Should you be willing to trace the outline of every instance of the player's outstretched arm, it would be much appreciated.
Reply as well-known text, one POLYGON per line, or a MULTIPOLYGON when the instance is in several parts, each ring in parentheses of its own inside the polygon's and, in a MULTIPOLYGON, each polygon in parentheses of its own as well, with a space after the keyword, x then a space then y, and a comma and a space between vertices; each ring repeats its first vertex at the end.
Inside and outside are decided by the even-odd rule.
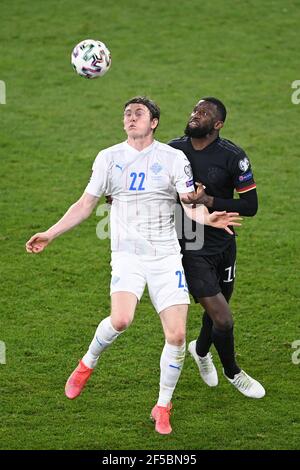
POLYGON ((239 213, 222 211, 214 211, 212 214, 208 213, 206 216, 206 220, 205 224, 208 225, 218 228, 225 229, 229 234, 234 235, 233 231, 230 228, 230 226, 241 226, 241 223, 237 222, 241 220, 243 218, 239 217, 239 213))
POLYGON ((39 253, 45 249, 54 239, 76 226, 89 217, 97 203, 99 198, 84 192, 80 199, 72 205, 60 220, 46 231, 33 235, 27 242, 25 246, 28 253, 39 253))
POLYGON ((183 202, 187 200, 187 194, 180 194, 180 199, 185 212, 187 216, 198 223, 212 226, 216 228, 225 229, 228 233, 233 235, 233 233, 229 226, 241 226, 240 220, 242 219, 237 212, 215 211, 210 214, 207 208, 203 205, 188 205, 183 202))

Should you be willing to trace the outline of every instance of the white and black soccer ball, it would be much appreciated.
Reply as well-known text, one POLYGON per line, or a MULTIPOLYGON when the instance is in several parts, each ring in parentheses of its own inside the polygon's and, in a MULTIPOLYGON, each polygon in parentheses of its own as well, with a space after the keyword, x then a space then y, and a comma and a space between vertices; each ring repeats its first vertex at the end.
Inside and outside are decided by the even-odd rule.
POLYGON ((73 67, 77 74, 86 78, 93 79, 104 75, 109 69, 111 65, 111 55, 109 50, 104 43, 97 40, 88 39, 82 41, 74 47, 71 56, 71 62, 73 67))

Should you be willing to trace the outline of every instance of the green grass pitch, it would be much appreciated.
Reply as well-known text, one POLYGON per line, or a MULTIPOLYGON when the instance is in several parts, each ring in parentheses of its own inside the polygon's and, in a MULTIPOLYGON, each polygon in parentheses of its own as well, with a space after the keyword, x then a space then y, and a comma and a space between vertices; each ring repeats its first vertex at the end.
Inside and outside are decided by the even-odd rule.
MULTIPOLYGON (((299 318, 299 170, 299 126, 300 106, 292 103, 292 81, 299 79, 299 4, 296 0, 250 1, 218 0, 212 2, 161 0, 46 1, 2 0, 0 26, 0 80, 6 83, 6 104, 0 104, 1 204, 1 287, 0 340, 6 344, 6 364, 0 364, 0 449, 299 449, 299 365, 292 363, 292 342, 300 339, 299 318), (159 103, 163 112, 157 138, 162 141, 181 135, 192 107, 202 95, 218 96, 228 107, 228 119, 222 135, 243 147, 251 158, 258 187, 260 207, 257 217, 245 221, 239 230, 237 280, 232 306, 234 312, 237 359, 241 366, 264 384, 268 395, 262 400, 248 400, 231 387, 222 375, 220 362, 214 353, 220 377, 219 387, 211 390, 203 384, 189 354, 174 396, 173 433, 167 437, 156 434, 148 416, 158 394, 159 364, 163 338, 159 320, 146 294, 139 307, 133 325, 103 356, 83 395, 73 402, 64 397, 64 382, 86 349, 100 320, 109 314, 109 241, 98 241, 95 231, 99 218, 95 214, 81 226, 57 240, 40 256, 29 256, 24 249, 25 242, 34 233, 52 225, 81 194, 89 178, 92 163, 99 150, 126 139, 122 130, 122 106, 126 100, 138 94, 146 94, 159 103), (70 64, 70 53, 75 44, 87 37, 104 41, 112 52, 112 67, 106 76, 90 82, 75 75, 70 64)), ((200 321, 200 309, 192 303, 189 314, 187 340, 196 338, 200 321)))

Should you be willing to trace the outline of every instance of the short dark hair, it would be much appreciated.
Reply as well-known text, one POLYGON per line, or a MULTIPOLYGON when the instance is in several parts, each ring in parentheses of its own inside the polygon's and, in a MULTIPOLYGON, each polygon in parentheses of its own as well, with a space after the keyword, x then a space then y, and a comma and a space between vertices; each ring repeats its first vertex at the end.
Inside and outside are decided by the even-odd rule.
POLYGON ((148 98, 144 96, 138 96, 133 98, 126 102, 124 106, 124 111, 128 105, 134 103, 142 104, 143 105, 147 107, 150 113, 152 119, 156 118, 159 122, 160 116, 160 109, 158 105, 155 102, 148 98))
POLYGON ((227 113, 225 105, 218 99, 213 97, 204 97, 200 99, 203 100, 213 103, 215 105, 216 105, 218 112, 221 121, 225 122, 226 117, 227 113))

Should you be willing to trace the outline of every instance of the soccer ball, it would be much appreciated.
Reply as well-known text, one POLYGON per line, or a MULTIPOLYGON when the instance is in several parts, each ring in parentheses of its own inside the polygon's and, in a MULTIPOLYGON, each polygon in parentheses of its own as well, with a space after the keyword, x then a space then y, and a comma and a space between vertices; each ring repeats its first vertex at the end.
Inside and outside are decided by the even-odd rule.
POLYGON ((71 56, 71 62, 73 67, 77 74, 86 78, 92 79, 97 77, 102 76, 109 70, 111 63, 111 55, 105 44, 96 40, 89 39, 82 41, 74 47, 71 56))

